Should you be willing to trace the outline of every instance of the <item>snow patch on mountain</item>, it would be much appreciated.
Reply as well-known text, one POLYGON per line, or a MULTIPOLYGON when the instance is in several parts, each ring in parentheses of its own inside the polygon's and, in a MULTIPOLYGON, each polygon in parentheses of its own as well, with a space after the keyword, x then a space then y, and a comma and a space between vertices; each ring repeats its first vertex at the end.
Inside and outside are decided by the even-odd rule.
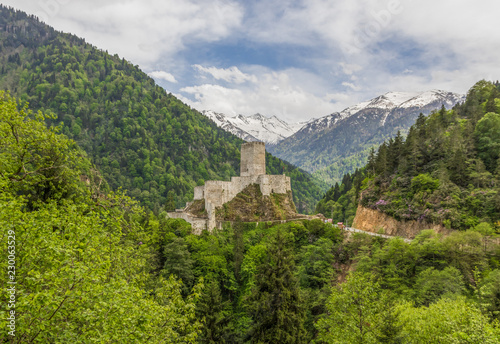
POLYGON ((202 114, 214 121, 221 128, 241 138, 246 141, 261 141, 270 144, 275 144, 293 134, 302 127, 306 123, 288 123, 280 119, 275 116, 269 117, 264 116, 258 113, 250 116, 238 115, 233 117, 220 113, 209 110, 204 110, 202 114))
POLYGON ((432 90, 424 92, 389 92, 367 101, 362 102, 342 110, 320 118, 315 118, 306 122, 288 123, 274 116, 268 117, 258 113, 250 116, 238 115, 234 117, 212 111, 202 111, 203 114, 212 120, 221 128, 247 141, 262 141, 274 146, 287 138, 303 137, 339 126, 351 116, 355 123, 364 122, 371 118, 371 125, 380 126, 387 126, 387 120, 391 121, 400 116, 404 116, 409 112, 417 112, 422 111, 426 113, 443 105, 449 109, 457 103, 465 100, 465 95, 439 90, 432 90))
POLYGON ((438 90, 433 90, 431 91, 423 92, 412 98, 400 104, 399 107, 401 108, 422 107, 428 104, 436 102, 442 101, 446 108, 452 107, 455 104, 464 101, 466 96, 464 95, 438 90))
POLYGON ((465 95, 439 90, 432 90, 424 92, 389 92, 368 101, 362 102, 345 109, 340 112, 336 112, 313 121, 311 121, 298 131, 298 134, 302 134, 320 131, 336 126, 338 123, 357 114, 363 118, 367 115, 363 113, 369 113, 369 110, 375 110, 382 113, 380 119, 380 125, 384 126, 387 120, 393 112, 398 110, 419 109, 429 106, 439 107, 444 104, 446 108, 450 108, 457 103, 465 100, 465 95))

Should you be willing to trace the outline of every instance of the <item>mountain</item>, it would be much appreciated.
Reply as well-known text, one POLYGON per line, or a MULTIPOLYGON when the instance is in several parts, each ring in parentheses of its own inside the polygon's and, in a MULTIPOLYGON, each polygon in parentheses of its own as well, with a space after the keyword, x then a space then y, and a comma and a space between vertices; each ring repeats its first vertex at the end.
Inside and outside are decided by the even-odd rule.
POLYGON ((269 117, 264 116, 258 113, 251 116, 246 116, 240 115, 232 117, 227 115, 209 110, 206 110, 201 113, 206 116, 216 123, 217 126, 237 136, 246 141, 261 141, 270 144, 275 144, 290 136, 302 127, 306 123, 294 123, 290 124, 280 119, 275 116, 269 117))
MULTIPOLYGON (((332 187, 318 204, 317 211, 327 214, 333 214, 336 221, 349 218, 351 224, 358 205, 373 214, 383 213, 397 221, 403 221, 401 227, 417 227, 420 222, 426 229, 434 225, 439 225, 448 229, 473 229, 490 236, 494 231, 500 231, 500 140, 500 84, 481 81, 472 87, 464 101, 451 110, 441 109, 433 112, 428 116, 421 115, 410 129, 405 140, 401 135, 391 138, 370 155, 367 166, 351 175, 346 175, 342 182, 332 187)), ((362 222, 369 223, 369 219, 365 218, 362 222)), ((370 215, 373 219, 379 215, 370 215)))
MULTIPOLYGON (((227 180, 232 176, 238 175, 241 139, 219 128, 207 118, 155 84, 154 80, 123 58, 95 48, 84 40, 73 35, 59 32, 23 12, 0 6, 0 89, 8 90, 23 102, 28 102, 31 109, 54 114, 48 121, 49 125, 59 126, 62 133, 73 139, 83 148, 113 189, 122 188, 148 208, 157 212, 164 206, 170 209, 182 206, 193 198, 193 188, 207 180, 227 180)), ((268 154, 266 154, 268 173, 286 173, 291 177, 294 200, 300 212, 312 212, 321 192, 310 175, 268 154)))
POLYGON ((394 135, 399 131, 405 133, 414 122, 420 113, 428 114, 433 110, 444 105, 447 109, 464 100, 464 95, 438 90, 417 93, 397 92, 390 92, 346 109, 309 122, 294 134, 273 146, 269 147, 270 152, 314 174, 319 178, 333 184, 340 181, 344 174, 353 172, 365 164, 370 147, 379 145, 386 139, 394 135))

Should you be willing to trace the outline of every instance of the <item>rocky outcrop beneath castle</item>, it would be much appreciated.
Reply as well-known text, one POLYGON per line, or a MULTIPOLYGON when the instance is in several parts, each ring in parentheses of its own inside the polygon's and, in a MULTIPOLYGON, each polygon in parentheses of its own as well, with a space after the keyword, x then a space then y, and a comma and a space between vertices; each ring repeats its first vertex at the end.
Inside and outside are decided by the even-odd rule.
POLYGON ((421 231, 425 229, 432 229, 439 233, 447 234, 452 231, 439 224, 434 224, 423 221, 417 221, 413 220, 405 221, 399 221, 379 211, 363 207, 359 205, 353 222, 352 227, 366 231, 376 233, 381 233, 393 236, 399 236, 412 239, 421 231))
POLYGON ((293 202, 291 191, 284 193, 272 193, 268 195, 263 194, 258 184, 251 184, 239 193, 230 201, 216 208, 216 221, 232 221, 255 222, 265 221, 288 220, 298 218, 304 216, 297 213, 296 208, 293 202))

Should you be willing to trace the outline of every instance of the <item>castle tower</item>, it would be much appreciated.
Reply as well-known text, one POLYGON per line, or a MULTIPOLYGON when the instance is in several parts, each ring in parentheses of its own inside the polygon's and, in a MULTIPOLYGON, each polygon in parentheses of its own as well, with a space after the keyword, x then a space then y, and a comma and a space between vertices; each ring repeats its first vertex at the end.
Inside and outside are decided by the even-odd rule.
POLYGON ((266 175, 265 154, 265 142, 250 142, 242 144, 241 149, 240 177, 249 176, 266 175))

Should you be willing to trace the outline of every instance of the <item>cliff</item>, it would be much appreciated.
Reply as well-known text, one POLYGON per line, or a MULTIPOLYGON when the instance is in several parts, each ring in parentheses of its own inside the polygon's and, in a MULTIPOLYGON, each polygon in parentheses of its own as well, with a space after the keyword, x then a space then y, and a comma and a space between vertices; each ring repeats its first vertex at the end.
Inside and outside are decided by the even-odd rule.
POLYGON ((379 211, 363 207, 360 204, 357 209, 356 215, 353 221, 352 227, 366 231, 375 233, 379 233, 407 238, 413 238, 421 231, 425 229, 432 229, 439 233, 447 234, 452 231, 441 225, 429 223, 424 221, 417 221, 413 220, 403 221, 399 221, 379 211))

